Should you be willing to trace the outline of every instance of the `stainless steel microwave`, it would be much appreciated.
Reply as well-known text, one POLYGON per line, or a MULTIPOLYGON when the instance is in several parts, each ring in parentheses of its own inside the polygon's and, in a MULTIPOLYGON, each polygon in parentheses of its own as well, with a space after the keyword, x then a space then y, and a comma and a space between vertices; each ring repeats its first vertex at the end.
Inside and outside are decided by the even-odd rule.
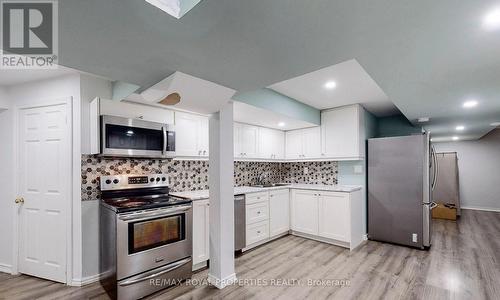
POLYGON ((101 118, 101 155, 115 157, 133 157, 156 158, 171 158, 175 157, 175 133, 172 125, 120 117, 103 115, 101 118))

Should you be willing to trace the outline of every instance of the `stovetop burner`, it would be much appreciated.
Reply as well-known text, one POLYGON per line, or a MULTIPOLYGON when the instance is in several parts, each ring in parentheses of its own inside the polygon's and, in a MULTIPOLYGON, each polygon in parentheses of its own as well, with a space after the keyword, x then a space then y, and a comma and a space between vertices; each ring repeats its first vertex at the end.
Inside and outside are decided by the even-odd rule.
POLYGON ((169 178, 164 174, 156 174, 154 175, 119 175, 102 177, 101 181, 102 203, 113 210, 118 213, 127 212, 138 210, 150 209, 187 203, 193 202, 192 201, 168 195, 169 193, 168 180, 157 180, 157 178, 169 178))
POLYGON ((131 211, 149 209, 168 206, 177 205, 191 202, 192 201, 180 198, 167 195, 147 195, 149 196, 137 197, 133 197, 102 199, 103 203, 109 206, 117 212, 127 212, 131 211))

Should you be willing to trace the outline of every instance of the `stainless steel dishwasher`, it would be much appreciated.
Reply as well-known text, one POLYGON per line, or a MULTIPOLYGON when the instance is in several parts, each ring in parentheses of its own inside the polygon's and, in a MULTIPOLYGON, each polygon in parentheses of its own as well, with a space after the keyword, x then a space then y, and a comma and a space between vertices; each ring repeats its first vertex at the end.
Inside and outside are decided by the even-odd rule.
POLYGON ((234 217, 235 231, 234 229, 235 235, 235 251, 241 250, 246 247, 246 210, 245 212, 246 206, 245 195, 236 195, 234 198, 234 217))

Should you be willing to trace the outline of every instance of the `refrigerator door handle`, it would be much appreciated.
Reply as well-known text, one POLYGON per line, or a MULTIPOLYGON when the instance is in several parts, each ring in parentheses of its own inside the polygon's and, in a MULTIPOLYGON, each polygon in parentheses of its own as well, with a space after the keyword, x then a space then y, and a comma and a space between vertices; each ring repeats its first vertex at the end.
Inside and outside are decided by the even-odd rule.
POLYGON ((431 186, 432 191, 434 191, 436 185, 438 173, 438 162, 437 157, 434 146, 431 146, 432 159, 433 163, 433 169, 434 175, 433 173, 433 178, 431 186))

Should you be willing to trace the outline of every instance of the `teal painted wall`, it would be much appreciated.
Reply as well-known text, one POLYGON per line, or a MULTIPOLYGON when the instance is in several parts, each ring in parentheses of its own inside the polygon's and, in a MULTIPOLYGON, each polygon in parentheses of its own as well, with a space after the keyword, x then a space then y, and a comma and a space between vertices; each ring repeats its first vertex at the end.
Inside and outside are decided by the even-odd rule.
POLYGON ((422 129, 414 126, 409 122, 405 116, 401 115, 397 115, 395 116, 385 117, 377 119, 378 126, 377 133, 377 137, 385 137, 402 136, 409 135, 417 133, 420 133, 422 129))
POLYGON ((317 109, 281 94, 269 89, 264 88, 259 90, 248 92, 238 93, 232 97, 232 99, 254 106, 269 110, 293 118, 305 121, 313 124, 320 125, 321 119, 321 112, 317 109))

